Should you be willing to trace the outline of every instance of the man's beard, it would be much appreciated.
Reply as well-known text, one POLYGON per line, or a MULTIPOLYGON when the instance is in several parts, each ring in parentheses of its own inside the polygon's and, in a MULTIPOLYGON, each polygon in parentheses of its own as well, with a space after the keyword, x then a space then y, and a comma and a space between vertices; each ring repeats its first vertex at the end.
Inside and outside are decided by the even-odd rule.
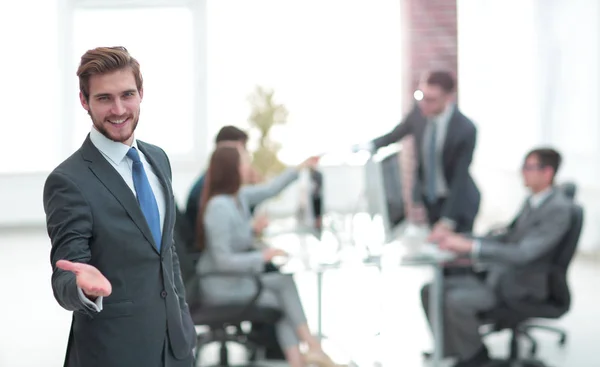
POLYGON ((134 115, 129 115, 128 118, 130 117, 132 121, 128 124, 131 126, 126 129, 130 129, 131 133, 124 135, 112 136, 109 131, 104 124, 112 124, 108 121, 109 118, 100 121, 96 119, 91 111, 92 110, 88 111, 93 123, 94 127, 103 135, 107 138, 111 140, 116 142, 123 143, 127 141, 134 133, 137 127, 139 119, 139 108, 138 113, 134 115))

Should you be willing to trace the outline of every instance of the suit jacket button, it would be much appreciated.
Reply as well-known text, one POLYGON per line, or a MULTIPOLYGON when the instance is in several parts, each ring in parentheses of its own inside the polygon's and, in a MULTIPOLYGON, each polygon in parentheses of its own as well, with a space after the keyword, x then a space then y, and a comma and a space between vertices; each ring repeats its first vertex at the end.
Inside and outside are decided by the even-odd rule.
POLYGON ((162 298, 166 298, 167 296, 167 292, 164 290, 163 290, 160 295, 161 295, 162 298))

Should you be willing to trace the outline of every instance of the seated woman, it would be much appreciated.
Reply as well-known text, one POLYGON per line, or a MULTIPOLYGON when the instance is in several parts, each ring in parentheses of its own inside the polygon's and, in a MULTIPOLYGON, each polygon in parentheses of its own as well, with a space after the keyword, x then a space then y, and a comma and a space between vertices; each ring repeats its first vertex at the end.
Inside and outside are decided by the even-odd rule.
MULTIPOLYGON (((284 317, 275 325, 278 340, 283 349, 288 363, 293 367, 303 367, 307 363, 313 363, 325 367, 337 366, 323 351, 319 341, 311 334, 296 286, 292 276, 274 272, 264 273, 265 266, 273 257, 285 255, 282 250, 271 248, 260 251, 253 247, 254 243, 249 208, 278 194, 298 177, 298 170, 316 165, 319 158, 309 158, 298 167, 289 169, 271 181, 264 184, 243 186, 248 176, 249 157, 236 147, 226 146, 218 146, 211 157, 202 199, 203 212, 199 213, 197 228, 198 243, 203 253, 197 265, 197 270, 200 274, 219 272, 255 273, 260 275, 264 287, 258 300, 258 305, 277 308, 282 311, 284 317), (308 344, 308 352, 303 355, 299 347, 300 340, 308 344)), ((201 290, 206 301, 215 304, 224 304, 245 301, 252 297, 256 288, 251 279, 245 278, 227 278, 211 277, 201 281, 201 290)))

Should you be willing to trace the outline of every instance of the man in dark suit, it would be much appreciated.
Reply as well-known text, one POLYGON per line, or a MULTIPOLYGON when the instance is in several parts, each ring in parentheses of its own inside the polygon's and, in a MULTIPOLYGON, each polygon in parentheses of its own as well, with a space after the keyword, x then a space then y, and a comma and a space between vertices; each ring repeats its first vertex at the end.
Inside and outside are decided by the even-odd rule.
POLYGON ((441 234, 448 231, 470 232, 479 209, 480 193, 469 172, 475 146, 477 131, 475 125, 454 105, 455 80, 449 73, 440 71, 430 73, 424 78, 419 87, 422 97, 400 124, 389 133, 378 138, 367 144, 355 146, 355 150, 362 149, 373 151, 398 141, 408 135, 413 135, 415 139, 417 162, 417 178, 414 188, 414 199, 416 203, 423 203, 427 211, 429 221, 433 228, 431 239, 435 239, 441 234))
MULTIPOLYGON (((441 248, 461 254, 465 254, 489 264, 487 274, 483 281, 474 276, 452 277, 445 282, 444 349, 446 356, 456 356, 459 360, 455 367, 477 367, 486 365, 490 360, 487 350, 478 331, 481 322, 478 317, 479 313, 492 310, 499 303, 500 295, 504 301, 514 301, 527 300, 544 303, 549 295, 548 277, 536 270, 551 265, 556 252, 571 223, 571 202, 562 192, 553 185, 555 175, 560 165, 561 158, 559 153, 552 149, 535 149, 527 155, 522 168, 522 172, 525 184, 531 192, 520 213, 502 233, 484 238, 469 238, 459 234, 446 234, 440 241, 441 248), (533 269, 530 273, 525 269, 533 269)), ((423 307, 428 317, 429 293, 429 285, 423 288, 422 295, 423 307)))
POLYGON ((161 148, 135 139, 134 132, 138 123, 143 90, 139 63, 122 47, 101 48, 86 51, 82 57, 78 72, 81 104, 91 117, 93 127, 80 149, 54 169, 46 180, 43 197, 48 232, 51 242, 52 285, 55 297, 60 305, 73 313, 65 363, 66 367, 191 367, 193 362, 192 350, 197 338, 186 301, 178 257, 173 244, 175 213, 175 204, 171 183, 172 174, 168 157, 161 148))

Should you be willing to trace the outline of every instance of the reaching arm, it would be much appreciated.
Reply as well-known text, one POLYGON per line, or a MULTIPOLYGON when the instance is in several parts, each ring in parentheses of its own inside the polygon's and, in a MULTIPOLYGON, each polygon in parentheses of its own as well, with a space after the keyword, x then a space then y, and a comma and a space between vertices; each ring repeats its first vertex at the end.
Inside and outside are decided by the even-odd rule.
POLYGON ((285 189, 286 187, 298 178, 299 172, 297 168, 289 168, 278 176, 266 183, 247 186, 242 188, 239 195, 244 199, 250 208, 259 204, 263 201, 275 196, 285 189))
POLYGON ((229 272, 246 273, 250 272, 259 273, 263 271, 264 265, 264 259, 262 253, 258 251, 240 252, 233 251, 233 240, 232 231, 235 225, 234 214, 237 209, 231 201, 223 197, 214 197, 208 202, 204 217, 204 223, 205 227, 207 251, 212 256, 218 271, 225 272, 229 272))
POLYGON ((376 151, 381 148, 397 142, 401 140, 404 137, 412 133, 412 122, 416 116, 420 113, 416 104, 413 109, 392 131, 382 136, 377 138, 372 141, 373 151, 376 151))
POLYGON ((480 240, 479 256, 483 261, 500 262, 516 265, 526 265, 536 260, 555 248, 568 230, 571 220, 571 212, 567 206, 557 206, 539 223, 528 231, 525 237, 517 243, 504 243, 484 238, 480 240))
POLYGON ((469 176, 469 168, 472 161, 474 151, 476 143, 476 129, 474 128, 468 132, 458 149, 456 161, 453 171, 453 176, 451 182, 449 182, 449 191, 447 200, 446 200, 442 209, 442 218, 446 218, 453 221, 457 221, 457 217, 462 204, 459 196, 462 190, 463 191, 469 176))
POLYGON ((67 260, 80 263, 89 263, 91 256, 89 241, 92 235, 92 226, 93 222, 91 210, 77 185, 64 174, 54 172, 47 178, 44 188, 43 198, 48 232, 52 244, 51 255, 51 264, 53 268, 52 285, 55 298, 62 307, 71 311, 90 312, 99 312, 102 308, 102 297, 98 297, 93 301, 87 298, 81 289, 77 286, 75 274, 58 268, 55 263, 59 260, 67 260))

